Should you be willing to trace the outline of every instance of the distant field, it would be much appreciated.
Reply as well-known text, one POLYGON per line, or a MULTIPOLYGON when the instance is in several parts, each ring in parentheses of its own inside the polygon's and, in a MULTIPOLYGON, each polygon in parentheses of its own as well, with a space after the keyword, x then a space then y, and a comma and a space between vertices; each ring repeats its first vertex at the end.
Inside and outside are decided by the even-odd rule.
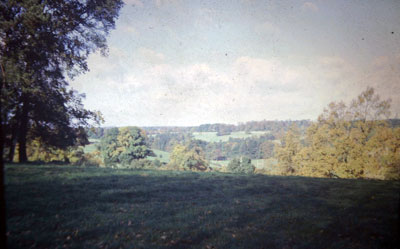
MULTIPOLYGON (((276 165, 277 164, 277 160, 275 159, 252 159, 251 161, 253 165, 257 168, 264 168, 268 169, 276 165)), ((211 162, 211 166, 226 166, 229 164, 230 160, 222 160, 216 161, 218 160, 212 160, 211 162)))
POLYGON ((164 163, 168 163, 169 161, 169 159, 170 153, 165 151, 158 150, 152 149, 152 150, 156 156, 154 157, 147 157, 147 159, 152 160, 158 159, 160 162, 164 163))
POLYGON ((83 147, 84 153, 90 153, 95 151, 96 149, 97 151, 96 145, 101 141, 98 139, 89 139, 89 143, 91 144, 86 145, 83 147))
POLYGON ((90 168, 67 166, 7 165, 5 171, 8 236, 9 248, 396 248, 399 242, 398 214, 400 182, 385 181, 266 176, 262 175, 237 175, 233 174, 132 170, 116 170, 104 168, 90 168))
POLYGON ((220 142, 220 141, 224 142, 229 140, 229 138, 246 138, 254 136, 259 136, 271 133, 268 131, 252 131, 252 132, 248 134, 243 131, 239 131, 241 132, 233 132, 229 135, 219 136, 217 136, 217 132, 193 132, 193 134, 194 138, 208 142, 220 142))
POLYGON ((90 139, 88 139, 90 143, 99 143, 100 141, 100 139, 88 138, 90 139))

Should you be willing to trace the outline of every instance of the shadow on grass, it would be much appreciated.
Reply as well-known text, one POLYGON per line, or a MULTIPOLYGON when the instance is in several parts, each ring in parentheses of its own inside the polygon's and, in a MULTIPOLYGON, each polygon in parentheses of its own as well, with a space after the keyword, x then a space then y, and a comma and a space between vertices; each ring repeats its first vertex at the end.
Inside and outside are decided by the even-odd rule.
POLYGON ((63 247, 74 248, 243 248, 394 248, 398 242, 399 182, 387 181, 331 179, 253 175, 252 176, 216 173, 118 170, 59 166, 19 165, 7 165, 6 170, 6 191, 9 238, 9 248, 59 248, 63 247))

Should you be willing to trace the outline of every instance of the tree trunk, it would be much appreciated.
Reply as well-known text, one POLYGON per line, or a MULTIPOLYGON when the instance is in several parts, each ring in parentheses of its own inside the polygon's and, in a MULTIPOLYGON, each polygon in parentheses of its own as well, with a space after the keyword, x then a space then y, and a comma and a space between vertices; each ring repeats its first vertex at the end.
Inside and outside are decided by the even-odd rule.
MULTIPOLYGON (((0 100, 0 248, 7 248, 7 241, 6 230, 7 232, 6 223, 6 207, 5 196, 4 173, 4 164, 3 159, 5 134, 4 136, 4 123, 5 121, 3 117, 4 113, 2 103, 0 100)), ((0 85, 0 94, 4 94, 3 93, 3 88, 5 88, 6 82, 4 70, 3 65, 0 63, 2 74, 3 81, 0 85)), ((1 95, 1 100, 3 100, 3 96, 1 95)))
POLYGON ((8 148, 9 148, 8 159, 9 162, 13 162, 14 155, 15 151, 16 142, 17 132, 18 123, 14 123, 16 124, 12 125, 11 133, 11 137, 9 141, 8 148))
POLYGON ((28 102, 25 98, 25 100, 23 103, 23 105, 20 120, 18 136, 19 152, 19 162, 22 163, 27 161, 26 144, 27 140, 28 126, 28 110, 29 112, 28 106, 28 102))
POLYGON ((20 112, 20 108, 17 106, 16 112, 14 117, 13 119, 9 121, 9 123, 11 127, 11 137, 9 141, 8 142, 9 153, 8 154, 8 160, 9 162, 13 162, 15 152, 15 148, 16 144, 17 136, 19 122, 20 112))

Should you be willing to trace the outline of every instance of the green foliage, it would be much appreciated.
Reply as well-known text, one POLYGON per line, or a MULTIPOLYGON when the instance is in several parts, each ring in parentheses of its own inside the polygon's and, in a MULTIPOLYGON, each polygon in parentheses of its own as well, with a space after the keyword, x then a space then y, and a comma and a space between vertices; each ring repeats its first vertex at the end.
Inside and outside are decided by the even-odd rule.
POLYGON ((152 162, 154 166, 154 167, 158 168, 162 166, 162 164, 160 160, 156 159, 152 161, 152 162))
POLYGON ((86 133, 82 128, 90 125, 88 121, 100 122, 102 119, 100 113, 84 109, 82 102, 83 95, 70 88, 65 75, 73 76, 88 71, 87 60, 89 54, 98 50, 105 54, 107 50, 106 37, 115 24, 118 13, 123 4, 121 0, 94 1, 90 0, 86 1, 73 0, 67 1, 53 1, 12 0, 1 2, 0 7, 0 65, 1 69, 0 78, 0 106, 1 128, 5 135, 5 140, 2 136, 1 142, 7 141, 8 152, 11 159, 17 139, 19 146, 19 161, 27 161, 26 145, 29 139, 41 138, 41 142, 50 146, 64 149, 70 146, 83 145, 86 141, 86 133))
POLYGON ((102 154, 105 165, 109 166, 114 165, 118 165, 127 166, 131 165, 134 160, 143 159, 150 155, 151 151, 148 147, 146 143, 146 136, 144 132, 140 129, 136 127, 126 127, 122 128, 114 128, 107 130, 105 136, 101 139, 100 144, 100 150, 102 154))
MULTIPOLYGON (((41 140, 37 138, 37 139, 32 140, 28 143, 27 148, 27 154, 29 161, 34 161, 47 162, 45 163, 52 162, 60 162, 62 161, 66 163, 70 161, 74 163, 80 159, 76 159, 76 156, 80 156, 84 153, 79 147, 64 149, 60 149, 43 144, 41 140)), ((17 157, 18 159, 18 155, 14 155, 17 157)))
POLYGON ((205 158, 204 154, 201 148, 197 147, 190 148, 181 145, 177 145, 173 150, 170 156, 170 161, 167 167, 176 170, 182 170, 201 171, 205 171, 209 169, 209 165, 205 158))
POLYGON ((251 164, 251 159, 250 159, 246 157, 239 157, 241 158, 232 159, 234 160, 230 161, 227 167, 227 170, 231 172, 237 173, 241 173, 250 174, 254 173, 255 169, 254 165, 251 164))

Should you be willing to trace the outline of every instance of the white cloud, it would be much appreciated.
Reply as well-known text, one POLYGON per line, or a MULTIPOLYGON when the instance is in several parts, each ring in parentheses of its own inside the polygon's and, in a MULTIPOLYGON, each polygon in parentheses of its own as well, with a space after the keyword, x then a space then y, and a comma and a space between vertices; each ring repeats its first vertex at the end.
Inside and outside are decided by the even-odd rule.
POLYGON ((311 2, 305 2, 304 4, 303 2, 302 9, 305 10, 310 10, 314 12, 317 12, 319 10, 316 4, 311 2))
MULTIPOLYGON (((116 74, 112 77, 103 77, 103 69, 117 70, 115 64, 119 51, 113 48, 109 62, 103 62, 94 67, 90 60, 91 74, 100 76, 83 78, 79 81, 86 83, 81 85, 74 83, 75 87, 88 94, 86 104, 88 108, 102 111, 107 121, 106 125, 194 125, 217 122, 232 123, 266 119, 315 119, 330 101, 349 101, 355 97, 369 85, 375 87, 383 99, 400 95, 400 84, 396 84, 400 78, 399 61, 395 56, 386 60, 386 64, 377 66, 371 61, 371 68, 366 72, 355 68, 351 63, 340 57, 321 57, 316 59, 314 63, 298 66, 288 64, 278 59, 268 59, 245 56, 237 58, 224 70, 218 69, 207 63, 197 63, 186 65, 167 64, 164 55, 147 48, 140 48, 137 54, 158 62, 139 64, 135 62, 125 66, 125 73, 116 74)), ((399 100, 395 100, 395 112, 400 113, 399 100)))

